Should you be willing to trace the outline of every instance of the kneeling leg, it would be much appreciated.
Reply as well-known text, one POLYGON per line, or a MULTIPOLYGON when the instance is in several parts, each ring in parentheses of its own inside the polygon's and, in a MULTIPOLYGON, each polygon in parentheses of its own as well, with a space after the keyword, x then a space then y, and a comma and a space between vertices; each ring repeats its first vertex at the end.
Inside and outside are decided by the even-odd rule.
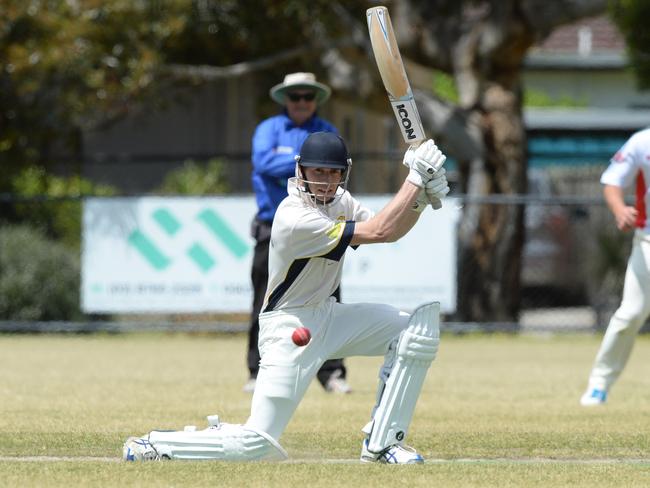
POLYGON ((364 450, 377 454, 396 444, 401 444, 406 436, 413 414, 428 368, 436 356, 439 343, 439 302, 418 307, 410 319, 408 327, 401 333, 396 345, 386 357, 385 367, 391 367, 387 379, 380 379, 377 404, 373 412, 373 420, 363 429, 369 436, 364 450))

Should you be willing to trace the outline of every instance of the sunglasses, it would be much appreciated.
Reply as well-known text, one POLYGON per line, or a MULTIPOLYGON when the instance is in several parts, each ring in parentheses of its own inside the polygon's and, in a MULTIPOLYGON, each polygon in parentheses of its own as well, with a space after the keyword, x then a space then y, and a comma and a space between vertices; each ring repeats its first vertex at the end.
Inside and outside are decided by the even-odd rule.
POLYGON ((288 93, 287 96, 289 100, 293 102, 297 102, 301 100, 301 99, 309 102, 315 100, 316 96, 317 95, 313 92, 310 92, 306 93, 288 93))

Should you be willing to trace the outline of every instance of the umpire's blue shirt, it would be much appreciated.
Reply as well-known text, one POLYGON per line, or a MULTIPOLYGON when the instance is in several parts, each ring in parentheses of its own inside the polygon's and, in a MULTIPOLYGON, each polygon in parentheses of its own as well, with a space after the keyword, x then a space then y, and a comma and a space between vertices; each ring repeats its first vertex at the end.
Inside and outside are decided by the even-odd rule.
POLYGON ((300 149, 304 141, 310 133, 322 131, 338 133, 335 127, 326 120, 314 115, 301 126, 295 125, 285 111, 281 114, 264 120, 257 127, 253 136, 252 149, 252 184, 256 197, 258 208, 257 218, 262 221, 271 222, 280 203, 287 195, 287 179, 295 175, 295 156, 299 154, 300 149))

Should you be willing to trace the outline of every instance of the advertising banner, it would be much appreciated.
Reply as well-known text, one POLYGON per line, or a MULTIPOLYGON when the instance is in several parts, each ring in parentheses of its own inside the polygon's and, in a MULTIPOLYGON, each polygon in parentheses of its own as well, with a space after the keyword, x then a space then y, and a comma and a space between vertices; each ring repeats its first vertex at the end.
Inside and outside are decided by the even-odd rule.
MULTIPOLYGON (((253 196, 92 198, 85 201, 83 210, 82 309, 88 313, 157 313, 250 312, 252 300, 250 273, 255 242, 250 236, 250 223, 257 210, 253 196)), ((440 300, 443 313, 455 310, 456 280, 456 223, 459 214, 452 200, 447 199, 442 210, 425 212, 411 233, 396 243, 365 245, 346 253, 342 282, 342 298, 344 302, 381 302, 409 310, 426 301, 440 300)), ((362 196, 357 197, 365 205, 378 212, 388 201, 388 196, 362 196)))

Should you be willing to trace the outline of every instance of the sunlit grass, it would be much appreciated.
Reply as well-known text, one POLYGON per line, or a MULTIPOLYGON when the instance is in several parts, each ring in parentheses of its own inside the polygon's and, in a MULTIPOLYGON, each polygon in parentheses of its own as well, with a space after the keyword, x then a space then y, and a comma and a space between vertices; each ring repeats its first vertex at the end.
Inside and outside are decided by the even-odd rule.
POLYGON ((593 336, 507 336, 503 335, 443 336, 440 353, 427 378, 408 439, 431 463, 416 468, 356 465, 362 437, 361 428, 367 421, 375 398, 376 374, 381 358, 352 358, 347 361, 353 394, 342 397, 327 394, 314 382, 281 441, 291 456, 291 463, 205 463, 177 462, 134 465, 118 462, 124 438, 156 428, 178 429, 188 424, 205 426, 205 415, 216 413, 227 422, 245 422, 251 397, 240 390, 246 379, 244 335, 129 334, 123 335, 40 336, 36 335, 0 336, 0 486, 344 486, 401 484, 421 486, 650 486, 650 463, 644 462, 650 452, 650 383, 650 340, 641 336, 623 377, 613 390, 607 407, 586 409, 577 404, 600 338, 593 336), (48 461, 30 462, 17 459, 46 455, 48 461), (79 459, 55 461, 52 456, 79 459))

